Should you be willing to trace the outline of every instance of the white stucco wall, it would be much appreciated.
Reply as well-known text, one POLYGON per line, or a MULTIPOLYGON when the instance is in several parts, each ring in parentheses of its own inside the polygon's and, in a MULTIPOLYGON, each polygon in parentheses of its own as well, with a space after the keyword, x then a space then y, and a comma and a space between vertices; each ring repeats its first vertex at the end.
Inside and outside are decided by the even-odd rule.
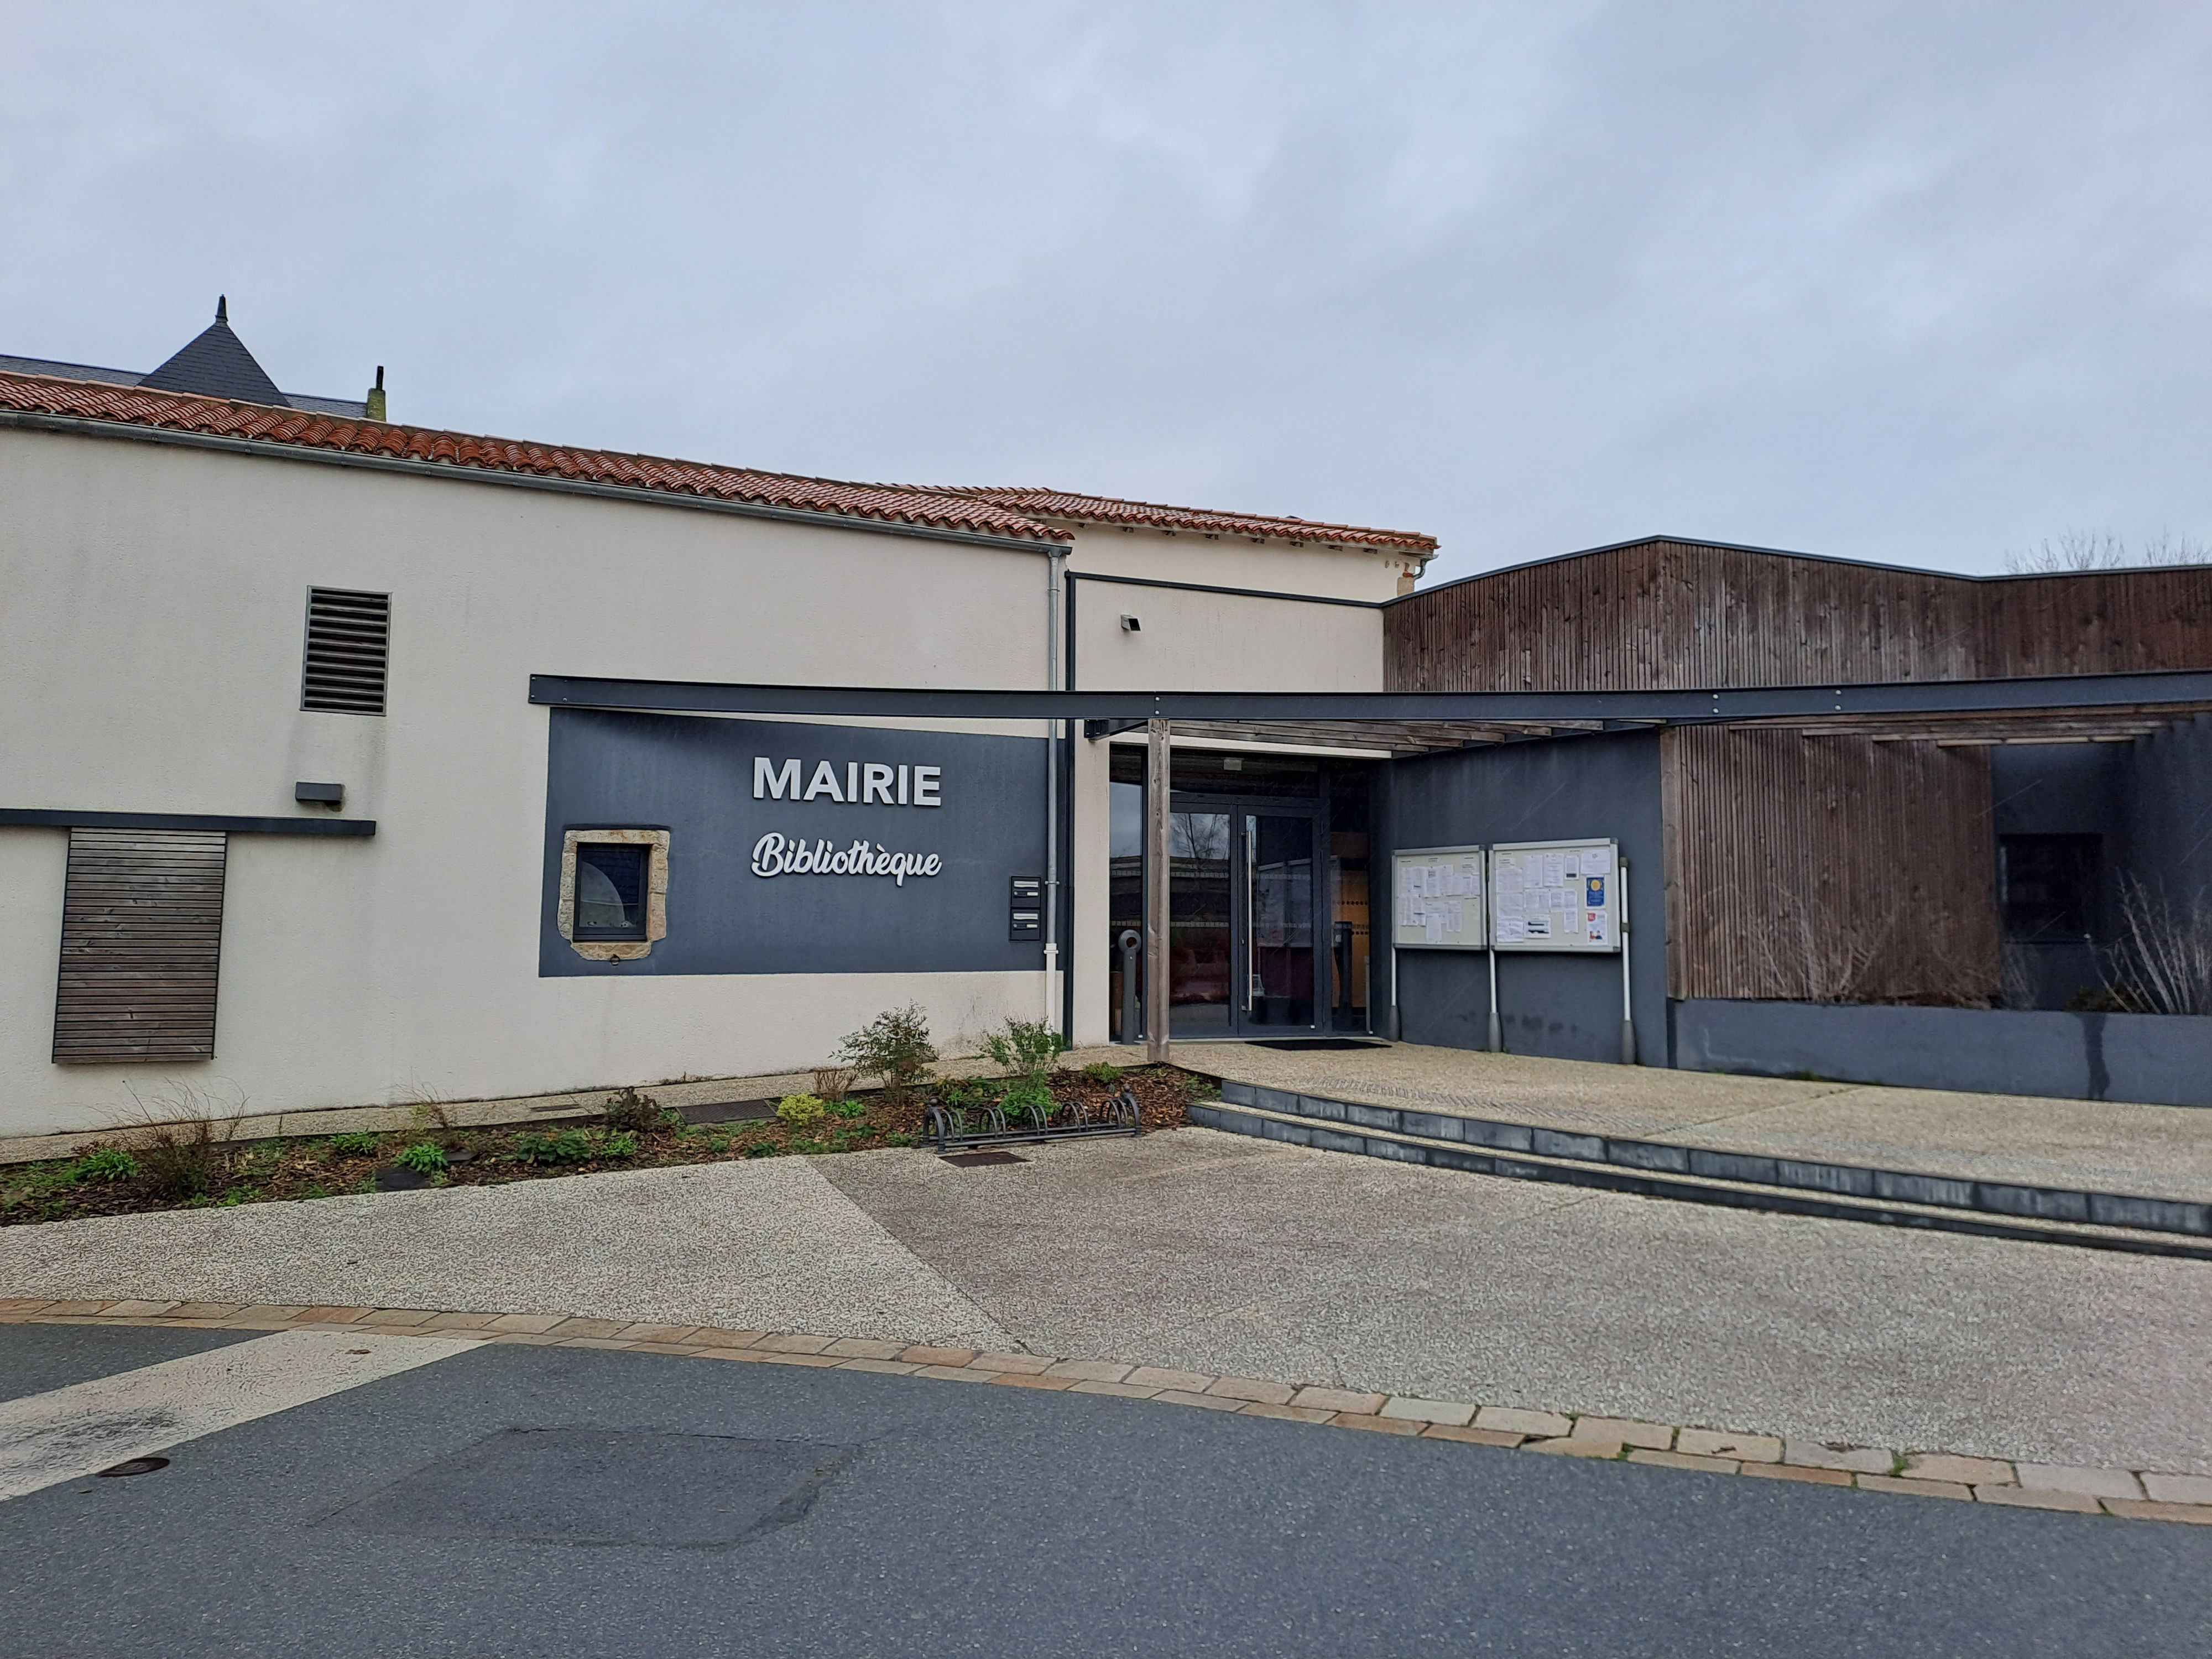
POLYGON ((1075 529, 1071 568, 1151 580, 1381 602, 1396 596, 1401 577, 1419 562, 1412 554, 1348 547, 1332 549, 1317 542, 1303 544, 1224 534, 1092 526, 1075 529))
POLYGON ((0 960, 0 1134, 97 1125, 131 1100, 185 1084, 270 1111, 391 1099, 422 1089, 453 1098, 804 1066, 884 1006, 919 999, 943 1036, 1057 1006, 1042 974, 540 979, 537 974, 548 714, 526 700, 531 672, 701 680, 1006 687, 1045 684, 1045 559, 1039 554, 125 441, 3 430, 0 454, 0 806, 294 817, 296 780, 345 783, 348 815, 378 820, 370 841, 232 836, 215 1060, 194 1066, 53 1066, 50 1049, 66 831, 0 827, 0 908, 17 946, 0 960), (390 711, 381 719, 298 709, 305 592, 311 584, 392 594, 390 711))
MULTIPOLYGON (((1083 689, 1131 690, 1378 691, 1383 688, 1382 612, 1370 606, 1393 595, 1398 568, 1376 555, 1252 544, 1246 539, 1091 529, 1078 531, 1070 568, 1155 581, 1360 599, 1367 604, 1344 605, 1114 582, 1077 582, 1074 684, 1083 689), (1136 615, 1142 627, 1133 634, 1120 626, 1122 614, 1136 615)), ((1074 1040, 1081 1044, 1107 1042, 1112 951, 1109 918, 1109 759, 1106 743, 1078 740, 1075 757, 1071 945, 1074 1040)))

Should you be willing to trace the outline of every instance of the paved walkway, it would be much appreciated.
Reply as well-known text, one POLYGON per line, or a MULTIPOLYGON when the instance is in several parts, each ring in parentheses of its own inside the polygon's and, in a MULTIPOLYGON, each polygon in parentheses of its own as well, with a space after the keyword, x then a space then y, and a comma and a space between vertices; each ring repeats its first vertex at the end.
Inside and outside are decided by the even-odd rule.
POLYGON ((2212 1266, 1726 1211, 1298 1151, 1192 1128, 1129 1139, 1025 1148, 1024 1164, 962 1170, 917 1150, 787 1159, 0 1229, 0 1295, 419 1307, 662 1321, 1055 1354, 1364 1391, 2044 1463, 2212 1474, 2212 1266))
POLYGON ((2212 1200, 2212 1109, 1971 1094, 1604 1065, 1403 1044, 1352 1050, 1273 1049, 1242 1043, 1180 1043, 1173 1048, 1176 1064, 1209 1075, 1339 1100, 1466 1114, 1553 1128, 1930 1174, 2202 1201, 2212 1200))

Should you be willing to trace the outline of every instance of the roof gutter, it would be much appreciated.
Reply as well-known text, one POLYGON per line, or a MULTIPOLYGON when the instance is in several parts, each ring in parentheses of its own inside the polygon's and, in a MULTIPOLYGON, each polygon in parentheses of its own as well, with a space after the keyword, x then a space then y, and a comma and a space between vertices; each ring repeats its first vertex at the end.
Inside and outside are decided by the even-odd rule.
POLYGON ((1066 554, 1069 544, 1057 539, 1035 539, 913 525, 899 521, 685 495, 670 492, 313 447, 32 411, 0 410, 0 429, 14 428, 102 439, 151 443, 273 459, 306 462, 457 483, 501 485, 657 507, 682 508, 776 522, 886 534, 1054 557, 1066 554))

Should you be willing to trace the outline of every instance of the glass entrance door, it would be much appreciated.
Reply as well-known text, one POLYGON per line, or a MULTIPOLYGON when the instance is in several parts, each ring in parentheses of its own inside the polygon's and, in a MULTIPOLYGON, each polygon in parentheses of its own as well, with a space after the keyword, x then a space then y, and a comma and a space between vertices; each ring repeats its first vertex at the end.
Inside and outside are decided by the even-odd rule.
POLYGON ((1250 1028, 1310 1029, 1315 1024, 1316 821, 1311 814, 1293 816, 1249 811, 1243 814, 1244 873, 1247 898, 1243 959, 1246 974, 1244 1024, 1250 1028))
POLYGON ((1313 1030, 1316 1020, 1315 920, 1319 903, 1316 813, 1176 800, 1170 813, 1170 1034, 1187 1038, 1313 1030))
POLYGON ((1242 992, 1235 951, 1237 872, 1231 814, 1226 811, 1178 810, 1170 811, 1170 1034, 1176 1037, 1231 1036, 1237 1004, 1242 992))

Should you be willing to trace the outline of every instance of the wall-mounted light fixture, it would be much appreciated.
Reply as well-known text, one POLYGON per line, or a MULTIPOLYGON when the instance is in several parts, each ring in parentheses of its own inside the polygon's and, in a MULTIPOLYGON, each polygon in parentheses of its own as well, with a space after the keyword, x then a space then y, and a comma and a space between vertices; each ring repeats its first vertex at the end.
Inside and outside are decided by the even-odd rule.
POLYGON ((1124 614, 1120 617, 1120 626, 1123 632, 1134 633, 1141 630, 1140 618, 1133 615, 1124 614))
POLYGON ((338 783, 300 781, 295 785, 295 799, 299 804, 323 806, 333 811, 343 809, 345 787, 338 783))

